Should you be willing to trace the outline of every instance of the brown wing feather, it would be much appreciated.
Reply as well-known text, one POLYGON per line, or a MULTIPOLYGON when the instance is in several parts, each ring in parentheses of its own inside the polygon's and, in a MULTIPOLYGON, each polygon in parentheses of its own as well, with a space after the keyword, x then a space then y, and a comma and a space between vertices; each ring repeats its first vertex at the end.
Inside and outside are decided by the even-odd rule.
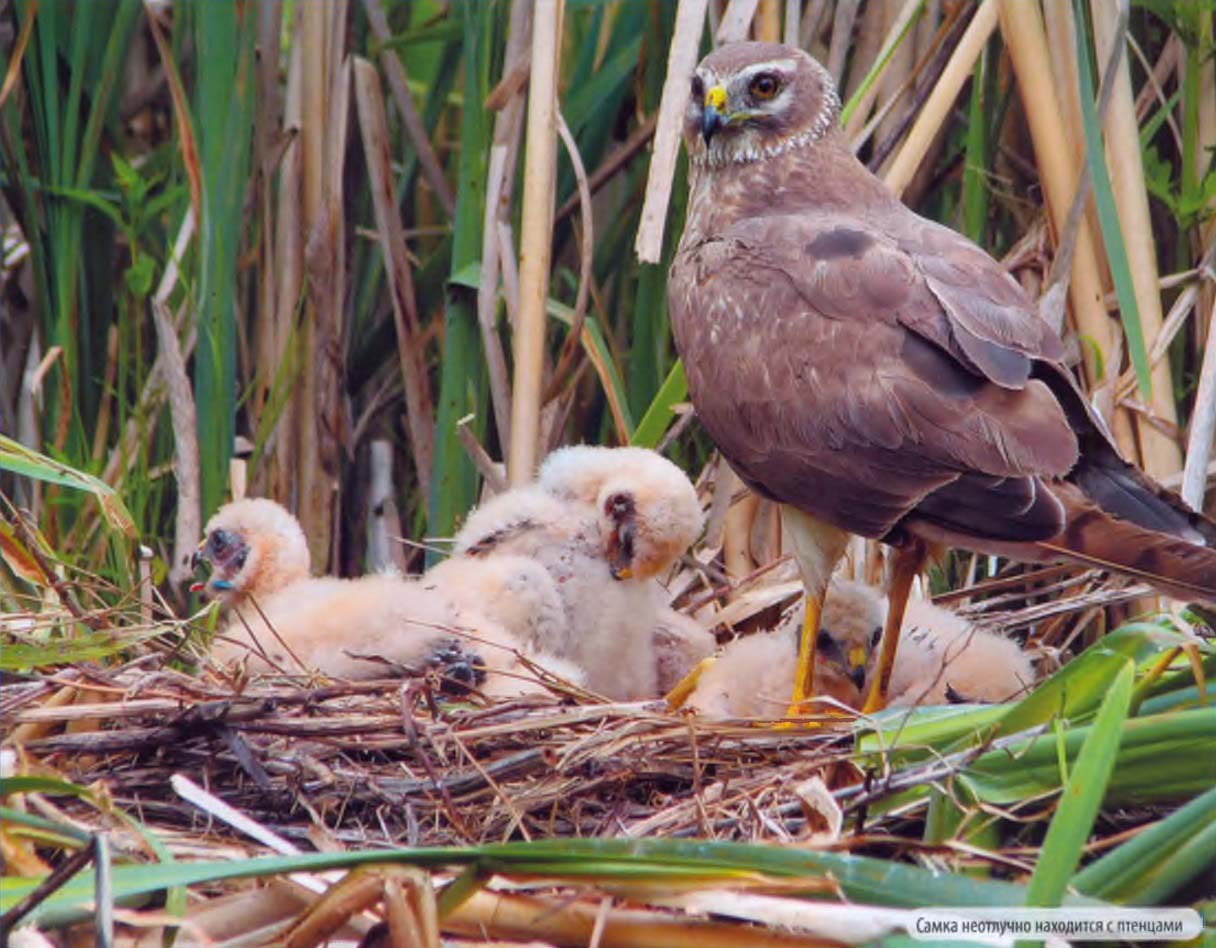
MULTIPOLYGON (((948 317, 907 256, 861 231, 792 217, 772 217, 731 228, 730 239, 710 241, 680 251, 668 280, 673 325, 699 416, 739 474, 758 490, 853 532, 882 537, 925 498, 971 471, 1005 479, 1064 475, 1076 462, 1076 441, 1056 401, 1043 383, 1029 379, 1018 389, 1002 387, 968 366, 960 345, 951 342, 948 317), (910 332, 906 323, 930 324, 936 313, 938 340, 910 332), (797 268, 787 252, 790 246, 802 248, 803 265, 797 268)), ((1029 527, 1023 510, 992 505, 993 532, 1049 538, 1063 526, 1058 509, 1054 521, 1029 527)))
POLYGON ((1052 485, 1052 491, 1065 507, 1067 526, 1058 537, 1035 545, 1055 558, 1076 560, 1141 579, 1171 596, 1183 599, 1197 598, 1216 604, 1216 550, 1113 516, 1101 508, 1077 485, 1065 482, 1052 485))

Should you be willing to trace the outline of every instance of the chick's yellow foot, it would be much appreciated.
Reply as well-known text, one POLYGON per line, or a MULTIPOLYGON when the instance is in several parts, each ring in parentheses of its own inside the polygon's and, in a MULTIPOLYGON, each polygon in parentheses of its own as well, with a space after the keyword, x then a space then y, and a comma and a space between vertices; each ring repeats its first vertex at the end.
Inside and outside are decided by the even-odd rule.
POLYGON ((698 662, 665 696, 668 710, 673 712, 683 707, 697 686, 703 674, 716 660, 715 656, 709 656, 698 662))

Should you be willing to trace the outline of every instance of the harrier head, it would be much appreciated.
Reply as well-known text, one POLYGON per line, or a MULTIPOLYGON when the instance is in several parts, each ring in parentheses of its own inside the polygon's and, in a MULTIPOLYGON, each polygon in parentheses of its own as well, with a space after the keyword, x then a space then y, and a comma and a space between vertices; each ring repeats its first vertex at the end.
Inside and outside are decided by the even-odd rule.
POLYGON ((757 161, 818 140, 839 121, 840 104, 835 85, 827 71, 813 58, 797 48, 773 43, 743 42, 723 46, 704 58, 693 73, 684 129, 686 145, 694 165, 717 167, 731 163, 757 161))
POLYGON ((231 604, 248 595, 268 595, 309 574, 310 559, 307 543, 298 521, 281 505, 268 499, 244 499, 222 506, 207 523, 204 538, 192 559, 196 568, 205 561, 210 567, 210 576, 200 588, 213 598, 231 604))

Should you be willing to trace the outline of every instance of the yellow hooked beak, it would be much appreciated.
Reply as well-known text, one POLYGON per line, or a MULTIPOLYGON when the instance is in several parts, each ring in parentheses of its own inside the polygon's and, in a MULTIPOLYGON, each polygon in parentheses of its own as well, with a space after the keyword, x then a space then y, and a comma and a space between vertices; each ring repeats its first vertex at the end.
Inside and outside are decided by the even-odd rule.
POLYGON ((716 85, 707 90, 704 100, 701 127, 701 132, 707 146, 716 131, 727 120, 724 113, 727 97, 725 89, 720 85, 716 85))

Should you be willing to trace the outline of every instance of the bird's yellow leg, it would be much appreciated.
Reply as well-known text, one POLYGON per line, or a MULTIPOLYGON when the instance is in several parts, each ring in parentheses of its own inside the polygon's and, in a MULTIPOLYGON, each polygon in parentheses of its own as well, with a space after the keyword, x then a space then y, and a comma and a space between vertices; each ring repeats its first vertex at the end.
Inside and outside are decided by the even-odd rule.
POLYGON ((805 598, 805 613, 800 636, 793 692, 790 704, 786 712, 787 718, 803 713, 803 705, 814 693, 814 673, 816 657, 816 647, 823 606, 823 595, 814 595, 808 592, 805 598))
POLYGON ((908 545, 896 548, 894 557, 891 584, 888 594, 888 610, 877 667, 865 702, 862 708, 862 714, 871 714, 886 707, 888 690, 897 650, 904 615, 912 584, 924 563, 927 553, 925 545, 914 537, 908 545))
POLYGON ((709 656, 698 662, 665 696, 669 711, 676 711, 684 705, 697 686, 702 675, 717 659, 713 656, 709 656))

